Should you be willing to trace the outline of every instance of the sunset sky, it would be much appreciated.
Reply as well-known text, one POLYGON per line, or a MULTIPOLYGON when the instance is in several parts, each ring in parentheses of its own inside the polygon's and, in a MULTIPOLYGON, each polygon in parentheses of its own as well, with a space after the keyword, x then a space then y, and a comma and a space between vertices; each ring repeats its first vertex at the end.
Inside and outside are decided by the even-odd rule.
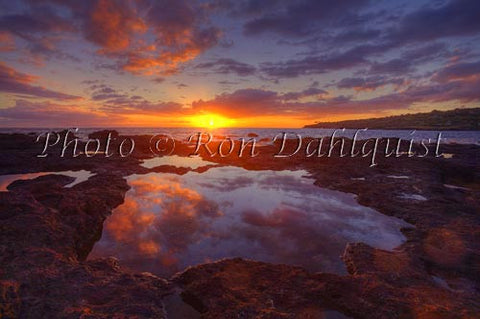
POLYGON ((141 126, 158 127, 181 126, 272 127, 299 127, 319 121, 361 118, 480 106, 480 0, 381 1, 353 0, 330 1, 324 0, 197 0, 24 0, 20 1, 0 0, 0 127, 110 127, 141 126))

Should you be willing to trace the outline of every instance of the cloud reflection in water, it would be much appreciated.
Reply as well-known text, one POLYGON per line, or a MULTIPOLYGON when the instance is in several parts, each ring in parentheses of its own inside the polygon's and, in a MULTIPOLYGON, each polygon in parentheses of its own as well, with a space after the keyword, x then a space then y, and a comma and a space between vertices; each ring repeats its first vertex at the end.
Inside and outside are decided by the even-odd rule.
POLYGON ((106 221, 102 238, 94 247, 90 257, 114 256, 120 259, 122 264, 138 271, 148 271, 165 277, 190 266, 227 257, 242 257, 268 262, 301 265, 312 271, 346 272, 340 256, 348 242, 363 242, 382 249, 392 249, 402 243, 404 238, 398 229, 409 225, 398 219, 380 214, 374 210, 360 205, 356 201, 354 195, 325 189, 315 186, 311 179, 305 178, 306 171, 249 171, 234 167, 220 167, 211 169, 203 173, 190 172, 182 176, 157 173, 129 176, 128 181, 132 188, 126 195, 125 203, 116 209, 106 221))

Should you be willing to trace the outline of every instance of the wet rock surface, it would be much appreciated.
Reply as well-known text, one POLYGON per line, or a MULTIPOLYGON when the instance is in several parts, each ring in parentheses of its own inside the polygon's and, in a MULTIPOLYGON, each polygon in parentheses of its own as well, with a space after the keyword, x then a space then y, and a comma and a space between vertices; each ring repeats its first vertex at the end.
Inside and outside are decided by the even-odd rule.
MULTIPOLYGON (((167 318, 162 299, 180 288, 182 299, 202 314, 202 318, 323 318, 325 310, 333 310, 353 318, 477 318, 480 308, 480 151, 478 146, 458 145, 443 145, 443 152, 454 154, 452 158, 384 158, 372 169, 367 158, 306 158, 301 155, 283 159, 273 158, 275 146, 264 146, 257 158, 247 158, 210 156, 204 152, 200 155, 214 164, 240 166, 250 170, 307 169, 318 186, 356 194, 360 204, 374 208, 384 214, 399 217, 416 227, 403 230, 408 241, 393 251, 382 251, 361 243, 348 244, 342 257, 350 274, 346 276, 323 273, 310 273, 299 267, 271 264, 241 259, 224 260, 189 268, 170 279, 162 279, 146 273, 136 274, 124 269, 115 259, 107 258, 85 261, 94 244, 101 236, 103 222, 115 207, 122 203, 128 186, 123 177, 133 173, 164 172, 184 174, 190 169, 165 166, 148 169, 139 165, 148 155, 148 141, 140 138, 138 152, 127 158, 48 157, 40 159, 35 157, 41 150, 34 142, 35 137, 23 135, 1 135, 0 142, 3 151, 0 156, 0 170, 2 174, 86 169, 98 174, 71 188, 64 188, 73 178, 49 174, 32 180, 14 182, 8 186, 8 192, 0 192, 0 318, 167 318), (424 196, 425 200, 419 201, 401 194, 424 196), (394 178, 390 176, 405 176, 409 178, 394 178)), ((193 150, 180 142, 175 155, 186 156, 193 150)), ((195 169, 200 172, 208 167, 195 169)))
POLYGON ((164 316, 162 300, 163 296, 169 293, 170 285, 167 281, 147 274, 134 274, 122 270, 115 259, 109 258, 85 262, 84 260, 101 234, 103 222, 113 208, 121 203, 128 186, 121 177, 104 175, 95 176, 87 181, 69 189, 62 187, 71 181, 71 177, 48 175, 31 180, 14 182, 8 188, 10 192, 0 192, 0 257, 1 271, 0 318, 111 318, 115 316, 119 318, 160 318, 164 316))

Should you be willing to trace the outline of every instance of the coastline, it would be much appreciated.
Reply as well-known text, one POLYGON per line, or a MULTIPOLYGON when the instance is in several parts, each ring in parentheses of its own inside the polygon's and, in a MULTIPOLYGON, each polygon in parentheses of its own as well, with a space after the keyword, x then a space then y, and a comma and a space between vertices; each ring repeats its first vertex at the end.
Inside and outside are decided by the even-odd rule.
MULTIPOLYGON (((191 267, 172 277, 162 279, 152 275, 131 273, 113 259, 84 260, 101 233, 103 221, 115 207, 121 204, 128 188, 124 177, 131 174, 144 174, 148 172, 165 172, 183 174, 191 169, 163 165, 149 169, 139 165, 145 158, 150 158, 147 141, 140 136, 134 155, 128 158, 60 158, 51 156, 33 163, 30 157, 38 152, 38 147, 29 147, 32 137, 16 135, 13 142, 10 136, 1 136, 1 143, 11 154, 2 153, 2 174, 54 170, 88 170, 98 175, 71 188, 62 188, 72 179, 53 175, 42 176, 32 180, 15 182, 9 186, 9 192, 1 192, 2 212, 2 265, 2 311, 28 318, 34 313, 56 316, 74 317, 90 313, 95 318, 108 315, 130 313, 129 306, 144 317, 165 317, 162 298, 179 288, 183 300, 202 314, 202 318, 215 318, 242 313, 259 316, 290 317, 308 309, 314 315, 330 309, 355 318, 383 318, 390 314, 473 317, 479 310, 478 297, 480 250, 478 209, 480 196, 479 171, 479 147, 474 145, 445 145, 445 152, 454 154, 452 158, 404 159, 382 158, 377 168, 370 168, 366 158, 338 158, 306 159, 301 156, 272 160, 273 146, 262 146, 261 158, 209 157, 203 152, 200 156, 215 164, 236 166, 251 170, 285 170, 306 169, 318 186, 356 194, 360 204, 374 208, 383 214, 397 217, 413 225, 415 229, 403 229, 407 241, 392 252, 375 249, 363 243, 350 243, 342 256, 350 275, 342 276, 325 273, 311 273, 299 267, 238 259, 229 259, 191 267), (426 201, 400 198, 401 193, 425 195, 426 201), (122 298, 127 297, 136 301, 122 307, 122 298), (58 287, 54 290, 34 289, 42 285, 58 287), (392 179, 388 175, 410 176, 410 179, 392 179), (394 195, 390 200, 385 200, 385 193, 394 195), (100 296, 109 297, 98 303, 100 296), (380 292, 384 301, 377 300, 380 292), (459 188, 449 188, 444 185, 453 185, 459 188)), ((179 141, 174 155, 185 156, 192 150, 179 141)), ((196 168, 199 172, 209 170, 208 166, 196 168)))

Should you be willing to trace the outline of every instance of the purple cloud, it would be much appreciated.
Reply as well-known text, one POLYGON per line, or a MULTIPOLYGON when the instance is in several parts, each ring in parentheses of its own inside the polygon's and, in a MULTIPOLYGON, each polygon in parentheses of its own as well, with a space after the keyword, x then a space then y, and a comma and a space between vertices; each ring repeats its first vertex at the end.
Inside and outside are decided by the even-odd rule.
POLYGON ((469 62, 452 64, 437 72, 433 77, 434 80, 440 82, 447 82, 451 80, 465 79, 469 79, 480 78, 480 60, 475 62, 469 62))
POLYGON ((25 0, 18 12, 0 16, 0 31, 8 32, 28 42, 32 53, 48 57, 77 59, 65 53, 58 54, 59 46, 53 42, 60 36, 66 38, 65 34, 81 37, 98 47, 97 54, 114 60, 113 68, 134 73, 150 73, 161 70, 166 74, 174 73, 178 64, 192 59, 201 53, 218 44, 222 33, 220 29, 211 25, 204 7, 196 1, 176 0, 155 1, 147 0, 134 1, 124 0, 114 0, 61 1, 51 0, 31 1, 25 0), (49 46, 45 46, 45 40, 49 40, 49 46))
POLYGON ((346 0, 333 4, 329 1, 325 0, 303 0, 305 1, 287 2, 282 2, 283 6, 276 6, 276 2, 272 1, 268 2, 273 5, 273 10, 265 10, 264 14, 247 22, 244 26, 244 33, 247 35, 257 35, 266 32, 271 32, 279 34, 283 36, 290 36, 294 37, 301 36, 310 35, 312 31, 318 31, 319 27, 335 23, 342 23, 352 19, 346 19, 352 17, 355 11, 363 7, 369 1, 363 0, 346 0))
MULTIPOLYGON (((292 101, 288 99, 290 93, 283 95, 276 92, 257 89, 243 89, 230 93, 225 93, 218 95, 213 99, 205 101, 201 100, 192 103, 193 111, 200 111, 211 112, 235 118, 275 115, 287 115, 300 118, 321 117, 333 115, 351 115, 368 114, 390 110, 408 109, 415 103, 431 103, 451 101, 459 101, 465 103, 480 101, 480 92, 478 88, 480 84, 480 77, 475 80, 459 80, 438 84, 428 84, 420 86, 410 86, 400 91, 368 99, 358 100, 350 96, 331 96, 320 94, 314 100, 306 102, 292 101)), ((356 79, 348 79, 344 85, 361 85, 361 82, 355 83, 356 79)), ((300 91, 297 96, 302 96, 300 91)), ((380 83, 386 83, 380 80, 380 83)))
POLYGON ((478 14, 480 11, 480 2, 475 0, 452 0, 440 6, 431 5, 423 7, 418 10, 406 15, 402 18, 398 27, 389 36, 399 42, 430 41, 447 37, 472 35, 480 31, 480 20, 478 14))
POLYGON ((3 63, 0 62, 0 91, 10 93, 26 95, 44 98, 49 98, 59 100, 76 100, 81 99, 81 97, 67 94, 47 89, 40 86, 31 85, 36 81, 37 77, 27 74, 19 72, 3 63))
POLYGON ((51 127, 54 122, 55 127, 98 126, 110 125, 115 121, 120 121, 122 116, 116 115, 107 115, 80 107, 75 105, 62 105, 49 102, 31 102, 24 100, 17 100, 14 106, 6 108, 0 109, 0 123, 5 126, 17 126, 21 125, 27 127, 51 127))
POLYGON ((336 83, 336 87, 343 89, 354 89, 359 91, 364 90, 374 90, 380 87, 390 84, 397 85, 401 85, 406 81, 402 78, 388 78, 384 76, 371 76, 369 77, 351 77, 345 78, 336 83))
POLYGON ((210 69, 217 73, 224 74, 228 74, 232 73, 241 76, 247 76, 254 75, 256 71, 255 67, 246 63, 241 62, 228 58, 222 58, 211 62, 207 62, 198 64, 195 68, 202 69, 210 69))

